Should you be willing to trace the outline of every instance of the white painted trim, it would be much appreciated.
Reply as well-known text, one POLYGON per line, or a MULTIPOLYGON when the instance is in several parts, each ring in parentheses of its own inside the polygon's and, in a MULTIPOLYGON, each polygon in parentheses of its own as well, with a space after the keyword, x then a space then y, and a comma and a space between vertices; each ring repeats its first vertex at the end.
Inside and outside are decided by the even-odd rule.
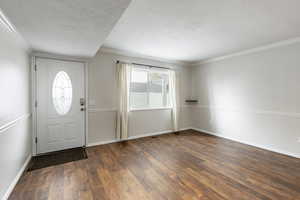
POLYGON ((193 130, 200 132, 207 133, 207 134, 222 138, 223 138, 237 142, 248 145, 259 148, 273 152, 289 156, 297 158, 300 158, 300 156, 296 154, 289 152, 277 149, 271 148, 256 144, 247 142, 245 141, 241 141, 230 137, 224 136, 224 135, 213 132, 206 130, 194 127, 193 130))
MULTIPOLYGON (((141 138, 152 136, 154 136, 166 134, 174 132, 173 130, 165 130, 167 131, 162 131, 153 133, 143 134, 144 135, 131 136, 127 139, 123 140, 116 139, 114 140, 104 141, 100 142, 90 143, 89 142, 88 147, 100 145, 113 143, 118 142, 131 140, 141 138)), ((180 129, 180 131, 183 131, 193 129, 192 127, 188 127, 180 129)))
POLYGON ((195 131, 201 132, 204 133, 215 136, 219 137, 216 133, 206 130, 198 128, 192 127, 191 129, 195 131))
MULTIPOLYGON (((87 146, 89 147, 101 145, 113 143, 124 141, 127 141, 135 139, 147 137, 160 135, 167 134, 174 132, 173 130, 165 130, 167 131, 162 131, 153 133, 149 133, 135 136, 131 136, 127 139, 123 140, 116 139, 107 141, 103 141, 99 142, 89 143, 87 146)), ((193 128, 187 127, 189 128, 183 128, 179 130, 182 131, 191 129, 193 128)))
POLYGON ((130 109, 130 112, 141 111, 147 111, 162 110, 170 110, 173 108, 169 107, 163 107, 159 108, 138 108, 134 109, 136 108, 130 109))
POLYGON ((157 57, 149 56, 143 54, 121 50, 113 48, 107 47, 101 47, 100 52, 107 53, 109 53, 122 56, 138 58, 146 59, 155 61, 162 62, 169 64, 182 65, 186 66, 189 65, 189 62, 180 61, 178 60, 174 60, 162 58, 157 57))
POLYGON ((32 157, 30 154, 25 161, 23 165, 12 182, 9 186, 7 190, 2 198, 2 200, 7 200, 15 187, 22 175, 26 169, 32 157))
POLYGON ((152 133, 145 134, 141 135, 131 136, 126 140, 131 140, 141 138, 153 136, 155 136, 171 133, 175 131, 172 130, 165 130, 167 131, 163 131, 152 133))
POLYGON ((37 93, 36 90, 37 89, 36 84, 37 77, 36 76, 35 65, 36 61, 35 56, 31 56, 31 100, 32 118, 32 154, 35 155, 36 155, 37 150, 37 146, 35 143, 35 139, 37 135, 36 123, 37 119, 37 115, 35 106, 36 94, 37 93))
POLYGON ((88 130, 89 122, 89 118, 88 114, 89 106, 89 86, 88 82, 89 84, 88 67, 89 63, 88 62, 84 62, 84 66, 85 70, 84 69, 85 75, 84 74, 85 82, 85 109, 86 107, 85 116, 85 146, 89 145, 88 144, 89 128, 88 130))
POLYGON ((61 55, 55 54, 44 52, 37 51, 33 51, 30 55, 36 58, 53 59, 59 60, 66 61, 80 62, 85 63, 89 61, 92 57, 85 57, 75 56, 61 55))
POLYGON ((35 143, 35 139, 37 136, 37 111, 35 106, 35 102, 37 98, 36 94, 37 88, 36 82, 37 78, 37 74, 35 70, 36 59, 38 58, 45 59, 49 59, 65 61, 70 62, 76 62, 83 63, 84 65, 84 82, 86 105, 86 110, 84 119, 85 121, 85 134, 84 132, 85 138, 85 146, 87 146, 88 138, 88 95, 88 58, 73 57, 69 56, 59 55, 49 53, 39 52, 33 52, 31 56, 32 56, 32 63, 31 67, 32 73, 31 81, 32 87, 31 89, 32 93, 32 115, 33 113, 32 128, 33 132, 32 137, 32 152, 33 156, 37 155, 37 144, 35 143))
POLYGON ((31 117, 31 113, 26 113, 28 114, 25 114, 16 118, 16 119, 9 122, 5 124, 0 127, 0 133, 6 132, 9 129, 15 126, 16 126, 17 123, 24 120, 29 119, 27 118, 31 117))
POLYGON ((5 15, 1 9, 0 10, 0 24, 4 25, 2 26, 4 27, 10 32, 15 33, 17 32, 15 28, 15 27, 5 15))
MULTIPOLYGON (((145 134, 136 136, 132 136, 127 139, 123 140, 116 139, 112 140, 99 142, 90 143, 86 146, 89 147, 101 145, 113 143, 124 141, 132 140, 135 139, 147 137, 161 135, 166 134, 174 132, 175 131, 169 130, 165 130, 167 131, 164 131, 152 133, 145 134)), ((180 129, 180 131, 182 131, 194 129, 195 128, 189 127, 184 128, 180 129)))
MULTIPOLYGON (((88 111, 89 113, 104 112, 117 112, 117 108, 89 108, 88 111)), ((143 109, 133 109, 129 111, 131 112, 140 111, 144 111, 159 110, 170 110, 173 108, 145 108, 143 109)), ((184 105, 186 106, 181 106, 177 108, 183 109, 186 108, 190 108, 193 106, 184 105)))
POLYGON ((89 114, 90 113, 103 112, 116 112, 117 110, 117 108, 110 108, 106 109, 100 108, 94 108, 92 109, 88 109, 89 114))
POLYGON ((14 25, 15 24, 12 24, 10 20, 0 7, 0 26, 2 23, 2 27, 12 34, 12 35, 16 35, 18 37, 22 40, 22 43, 23 47, 28 54, 30 54, 32 52, 32 48, 31 47, 23 37, 18 31, 14 25))
POLYGON ((120 140, 114 139, 116 140, 112 140, 106 141, 96 142, 88 143, 87 147, 91 147, 101 145, 109 144, 114 143, 122 141, 120 140))
POLYGON ((196 105, 198 106, 194 106, 194 108, 201 109, 203 108, 213 110, 221 110, 227 112, 234 112, 245 113, 261 115, 273 115, 289 117, 300 118, 300 113, 294 112, 284 112, 268 110, 244 110, 240 109, 228 108, 220 106, 201 105, 196 105))
POLYGON ((194 130, 193 127, 188 127, 184 128, 181 128, 179 131, 194 130))
POLYGON ((196 66, 205 64, 210 63, 216 62, 227 59, 246 55, 260 52, 275 48, 282 47, 280 46, 285 46, 293 44, 298 43, 300 42, 300 37, 295 37, 297 38, 294 38, 277 42, 266 45, 261 46, 254 48, 245 50, 230 54, 222 56, 204 60, 196 62, 190 63, 191 66, 196 66))

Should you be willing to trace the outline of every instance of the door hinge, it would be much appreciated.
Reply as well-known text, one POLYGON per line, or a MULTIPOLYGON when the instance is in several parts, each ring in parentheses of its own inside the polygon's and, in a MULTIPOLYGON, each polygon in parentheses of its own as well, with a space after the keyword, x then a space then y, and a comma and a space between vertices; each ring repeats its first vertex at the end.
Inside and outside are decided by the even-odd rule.
POLYGON ((37 65, 35 63, 34 70, 37 71, 37 65))
POLYGON ((38 105, 38 102, 36 100, 35 102, 35 107, 39 106, 38 105))
POLYGON ((35 138, 35 143, 39 142, 38 141, 38 138, 36 136, 35 138))

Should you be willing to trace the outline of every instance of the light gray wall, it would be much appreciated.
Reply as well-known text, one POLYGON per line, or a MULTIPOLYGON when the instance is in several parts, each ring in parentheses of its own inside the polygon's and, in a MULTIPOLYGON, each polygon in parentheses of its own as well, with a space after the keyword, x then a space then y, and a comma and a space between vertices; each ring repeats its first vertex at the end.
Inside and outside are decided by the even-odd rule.
POLYGON ((5 195, 10 188, 10 186, 23 166, 26 160, 31 154, 31 137, 30 100, 30 74, 28 48, 20 36, 15 33, 8 32, 0 23, 0 91, 1 95, 0 106, 0 175, 0 199, 5 195), (19 118, 21 120, 14 121, 19 118))
POLYGON ((287 154, 300 157, 300 42, 295 44, 278 47, 246 55, 230 58, 220 61, 203 64, 199 66, 193 67, 193 95, 197 96, 200 104, 193 109, 193 126, 200 129, 231 139, 287 154))
MULTIPOLYGON (((88 143, 97 143, 115 140, 116 114, 117 101, 116 74, 116 61, 119 60, 127 62, 138 62, 146 64, 171 67, 178 71, 180 79, 180 111, 180 128, 191 127, 190 108, 183 101, 191 95, 191 79, 190 68, 147 59, 137 58, 122 56, 110 53, 105 53, 100 50, 94 58, 89 63, 88 71, 89 87, 89 110, 88 114, 89 118, 89 126, 88 124, 89 132, 88 143)), ((171 121, 171 114, 170 110, 149 110, 147 111, 135 111, 130 113, 129 122, 129 135, 130 137, 172 130, 171 121)))

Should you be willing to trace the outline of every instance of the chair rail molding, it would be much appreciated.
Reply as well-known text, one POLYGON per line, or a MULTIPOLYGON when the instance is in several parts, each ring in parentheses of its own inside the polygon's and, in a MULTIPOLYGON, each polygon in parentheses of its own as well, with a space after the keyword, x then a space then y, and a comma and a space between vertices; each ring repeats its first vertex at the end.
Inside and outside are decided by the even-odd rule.
POLYGON ((222 106, 201 105, 198 105, 193 108, 200 109, 204 109, 217 110, 221 110, 225 112, 230 112, 247 113, 251 114, 268 115, 278 115, 288 117, 293 117, 298 118, 300 117, 300 113, 298 112, 285 112, 273 110, 266 110, 248 109, 243 109, 229 108, 222 106))
POLYGON ((88 111, 90 113, 105 112, 116 112, 117 110, 117 108, 89 108, 88 111))
POLYGON ((24 114, 9 122, 1 126, 0 127, 0 133, 6 132, 9 129, 15 126, 20 122, 25 120, 31 117, 31 113, 26 113, 28 114, 24 114))

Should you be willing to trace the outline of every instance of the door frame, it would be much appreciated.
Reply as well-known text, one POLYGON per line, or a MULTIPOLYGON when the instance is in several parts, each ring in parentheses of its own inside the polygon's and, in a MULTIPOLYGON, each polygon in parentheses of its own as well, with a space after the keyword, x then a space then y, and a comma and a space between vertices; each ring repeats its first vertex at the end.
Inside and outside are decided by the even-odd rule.
POLYGON ((36 52, 35 52, 31 54, 31 99, 32 121, 32 155, 34 156, 38 155, 37 152, 37 145, 36 141, 37 135, 37 109, 36 105, 37 97, 37 81, 36 64, 36 60, 39 59, 48 59, 64 61, 75 62, 83 63, 84 65, 84 91, 86 102, 86 107, 84 119, 84 127, 85 125, 84 132, 84 137, 85 141, 84 142, 84 146, 88 146, 88 107, 89 103, 88 98, 88 62, 89 58, 76 57, 64 56, 46 53, 36 52))

